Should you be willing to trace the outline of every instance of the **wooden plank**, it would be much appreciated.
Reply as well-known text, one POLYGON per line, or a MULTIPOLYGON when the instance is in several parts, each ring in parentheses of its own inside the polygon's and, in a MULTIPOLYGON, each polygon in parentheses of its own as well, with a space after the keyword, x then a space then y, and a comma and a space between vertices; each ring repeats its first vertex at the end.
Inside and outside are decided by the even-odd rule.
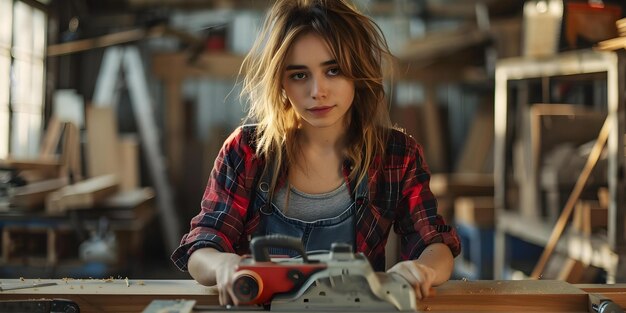
POLYGON ((120 169, 118 152, 119 146, 117 134, 118 130, 117 120, 111 107, 97 107, 92 105, 87 107, 86 128, 87 126, 87 159, 88 177, 94 177, 104 175, 119 173, 120 169))
MULTIPOLYGON (((180 299, 195 300, 201 305, 218 304, 217 290, 213 287, 202 286, 191 280, 128 280, 128 286, 125 279, 93 279, 39 280, 27 279, 23 281, 17 280, 3 280, 1 285, 30 285, 37 283, 55 282, 59 285, 45 287, 4 291, 0 293, 0 300, 9 299, 49 298, 56 297, 69 299, 78 303, 82 312, 140 312, 147 307, 152 300, 180 299)), ((539 281, 465 281, 453 280, 435 288, 435 295, 418 303, 418 309, 424 311, 473 312, 587 312, 588 292, 566 282, 545 280, 539 281)), ((625 293, 622 289, 604 285, 585 285, 590 289, 618 297, 625 293)))
POLYGON ((585 263, 579 260, 568 258, 561 266, 562 269, 557 279, 565 281, 569 283, 574 284, 591 283, 597 281, 598 276, 600 272, 600 269, 594 266, 585 263))
POLYGON ((127 191, 121 190, 117 193, 103 200, 102 205, 108 208, 116 208, 120 209, 127 208, 132 208, 137 207, 144 204, 148 201, 153 199, 155 196, 154 190, 150 187, 145 187, 127 191))
MULTIPOLYGON (((587 236, 579 235, 572 232, 567 232, 563 240, 559 240, 556 247, 556 251, 567 256, 603 269, 610 273, 615 271, 615 267, 619 259, 619 255, 612 251, 606 240, 606 236, 597 235, 587 236)), ((540 246, 546 246, 551 233, 553 229, 553 224, 537 218, 531 218, 512 211, 501 211, 497 213, 497 220, 496 225, 497 231, 496 235, 508 235, 517 237, 527 242, 540 246)), ((506 249, 500 249, 494 248, 497 257, 504 258, 506 255, 506 249)), ((496 237, 496 243, 500 243, 502 237, 496 237)))
POLYGON ((13 206, 21 210, 24 209, 31 209, 39 207, 43 207, 46 198, 48 194, 61 188, 68 184, 68 179, 64 177, 62 178, 52 179, 33 183, 20 187, 15 188, 9 199, 9 203, 13 206))
POLYGON ((0 168, 14 169, 19 170, 34 170, 38 171, 52 175, 57 176, 62 165, 60 161, 56 160, 44 159, 34 159, 30 160, 22 159, 18 160, 12 159, 0 159, 0 168))
POLYGON ((482 173, 486 171, 487 163, 493 150, 494 131, 493 128, 493 112, 492 105, 482 104, 474 117, 462 150, 461 155, 456 167, 456 172, 461 173, 482 173))
POLYGON ((609 192, 608 188, 604 187, 598 189, 598 198, 600 207, 603 208, 608 209, 609 205, 609 192))
POLYGON ((143 29, 132 29, 102 36, 94 38, 79 40, 65 43, 50 45, 47 48, 47 54, 49 57, 54 56, 58 56, 78 52, 85 51, 96 48, 100 48, 140 40, 146 38, 147 32, 143 29))
POLYGON ((598 201, 586 200, 581 200, 576 203, 572 224, 573 229, 579 231, 585 235, 590 235, 599 228, 607 229, 608 221, 608 209, 605 207, 601 207, 598 201))
MULTIPOLYGON (((623 307, 626 303, 622 302, 626 293, 626 287, 622 285, 574 285, 559 281, 545 280, 535 281, 531 280, 519 281, 467 281, 453 280, 435 288, 435 295, 417 303, 418 309, 424 311, 473 312, 587 312, 588 292, 599 293, 607 296, 623 307)), ((202 286, 191 280, 158 280, 110 279, 24 279, 6 279, 1 281, 2 286, 31 286, 36 283, 45 283, 54 282, 58 285, 44 287, 2 291, 0 295, 0 300, 14 299, 57 298, 61 297, 75 301, 80 306, 81 312, 142 312, 152 300, 182 299, 198 301, 199 305, 218 305, 217 288, 202 286)))
POLYGON ((198 305, 218 305, 217 288, 202 286, 191 280, 146 280, 128 279, 128 285, 126 279, 118 279, 108 278, 104 279, 28 279, 22 281, 18 279, 2 279, 2 286, 27 286, 37 283, 43 283, 54 282, 58 285, 36 288, 0 291, 0 300, 24 300, 36 298, 62 298, 69 299, 77 303, 82 313, 97 312, 111 312, 120 313, 141 312, 154 300, 181 299, 196 300, 198 305))
POLYGON ((444 57, 464 49, 485 45, 489 39, 489 34, 485 31, 475 29, 463 29, 434 33, 424 38, 408 41, 401 51, 397 54, 398 58, 404 61, 410 61, 417 64, 422 63, 429 63, 436 59, 444 57))
POLYGON ((558 280, 562 280, 571 283, 586 283, 582 280, 587 266, 580 261, 569 258, 561 265, 561 270, 557 277, 558 280))
POLYGON ((153 65, 152 70, 154 75, 163 80, 176 80, 180 81, 186 78, 211 76, 213 78, 230 80, 236 78, 239 73, 239 70, 243 61, 243 56, 226 53, 201 53, 193 63, 189 53, 174 52, 176 53, 162 53, 156 54, 153 58, 153 65))
POLYGON ((444 134, 444 130, 441 125, 442 123, 441 115, 439 113, 436 96, 436 86, 426 84, 425 87, 424 113, 425 135, 426 140, 425 145, 426 162, 432 172, 448 172, 448 161, 447 148, 444 143, 446 142, 445 137, 441 134, 444 134))
POLYGON ((49 120, 48 124, 40 150, 40 158, 44 159, 49 158, 55 158, 57 148, 61 138, 61 134, 65 123, 60 122, 54 115, 49 120))
POLYGON ((588 300, 587 294, 578 288, 565 282, 552 280, 533 281, 528 280, 520 281, 450 281, 436 288, 436 296, 428 298, 418 304, 418 309, 425 311, 474 312, 527 312, 531 311, 554 312, 585 312, 588 300))
POLYGON ((544 154, 556 145, 565 142, 570 142, 576 145, 582 144, 595 139, 607 115, 582 106, 565 104, 533 104, 530 109, 531 144, 532 150, 532 170, 536 172, 540 169, 543 159, 544 154))
POLYGON ((119 150, 119 170, 118 175, 120 186, 119 185, 121 191, 131 191, 137 189, 140 185, 139 146, 139 139, 134 135, 126 135, 120 137, 118 142, 119 150))
POLYGON ((455 213, 454 217, 456 222, 479 227, 493 228, 495 219, 494 214, 495 211, 494 206, 494 201, 493 197, 458 197, 455 201, 454 207, 455 213))
POLYGON ((87 179, 81 182, 71 185, 65 187, 48 195, 46 202, 46 213, 55 214, 63 213, 70 209, 87 209, 91 208, 97 203, 116 192, 118 188, 118 182, 117 175, 105 175, 87 179))
POLYGON ((168 36, 173 36, 190 45, 196 46, 202 44, 201 39, 189 33, 170 28, 166 25, 157 25, 146 29, 142 28, 126 30, 93 38, 86 39, 51 45, 47 46, 47 55, 50 57, 75 53, 98 48, 102 48, 117 45, 134 42, 148 38, 168 36))
POLYGON ((431 177, 430 188, 433 193, 438 196, 448 195, 453 197, 458 196, 484 196, 493 195, 494 187, 493 175, 489 174, 433 174, 431 177))
POLYGON ((65 170, 67 174, 72 182, 80 181, 83 179, 82 168, 82 160, 80 150, 79 128, 73 123, 67 122, 64 129, 63 148, 61 159, 63 161, 65 170))

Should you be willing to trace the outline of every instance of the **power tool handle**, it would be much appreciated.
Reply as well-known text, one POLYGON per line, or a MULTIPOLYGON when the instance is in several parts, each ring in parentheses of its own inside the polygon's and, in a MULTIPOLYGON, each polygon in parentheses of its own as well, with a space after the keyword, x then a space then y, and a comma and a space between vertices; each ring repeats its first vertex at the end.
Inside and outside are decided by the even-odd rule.
POLYGON ((272 247, 277 248, 293 249, 301 255, 304 263, 310 263, 303 245, 299 238, 277 234, 253 238, 250 243, 250 249, 255 262, 267 262, 271 261, 268 249, 272 247))

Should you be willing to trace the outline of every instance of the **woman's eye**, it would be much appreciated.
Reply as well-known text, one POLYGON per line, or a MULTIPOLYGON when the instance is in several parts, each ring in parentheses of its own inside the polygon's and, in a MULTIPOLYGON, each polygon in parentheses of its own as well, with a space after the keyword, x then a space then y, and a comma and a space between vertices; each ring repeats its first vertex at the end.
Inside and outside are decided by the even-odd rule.
POLYGON ((302 80, 306 78, 306 74, 304 73, 295 73, 290 76, 290 77, 295 80, 302 80))
POLYGON ((338 67, 336 68, 331 68, 328 70, 328 74, 332 76, 336 76, 341 74, 339 73, 341 73, 339 68, 338 67))

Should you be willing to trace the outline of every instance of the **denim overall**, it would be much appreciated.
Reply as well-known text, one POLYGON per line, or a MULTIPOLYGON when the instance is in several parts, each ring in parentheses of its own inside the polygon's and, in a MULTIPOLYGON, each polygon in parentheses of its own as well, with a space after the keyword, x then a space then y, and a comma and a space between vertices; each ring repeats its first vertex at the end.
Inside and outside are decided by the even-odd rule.
MULTIPOLYGON (((287 217, 275 204, 268 200, 270 175, 264 175, 259 184, 257 195, 257 201, 262 204, 260 207, 260 224, 256 234, 258 235, 281 234, 301 238, 304 247, 307 252, 325 251, 329 251, 332 243, 339 242, 350 244, 354 250, 356 233, 355 228, 357 214, 367 202, 367 179, 365 179, 358 185, 356 194, 350 206, 337 216, 329 218, 316 220, 309 222, 287 217)), ((295 257, 299 254, 291 249, 277 248, 270 248, 269 253, 275 255, 286 255, 290 257, 295 257)))

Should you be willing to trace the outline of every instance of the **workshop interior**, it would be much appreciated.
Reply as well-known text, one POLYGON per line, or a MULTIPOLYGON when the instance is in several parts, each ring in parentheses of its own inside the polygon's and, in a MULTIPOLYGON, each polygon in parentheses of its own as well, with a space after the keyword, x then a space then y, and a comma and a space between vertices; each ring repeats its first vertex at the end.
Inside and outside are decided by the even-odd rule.
MULTIPOLYGON (((296 238, 260 237, 252 254, 243 259, 232 281, 239 301, 251 309, 291 312, 368 312, 477 311, 522 312, 542 310, 553 312, 623 312, 626 300, 626 2, 622 0, 352 0, 353 5, 378 24, 394 57, 383 79, 392 123, 420 143, 430 172, 430 189, 437 199, 437 211, 458 234, 462 245, 449 281, 433 289, 432 295, 421 301, 402 278, 374 272, 368 261, 351 247, 337 244, 326 254, 307 255, 296 238), (302 258, 274 260, 266 250, 271 245, 301 251, 302 258)), ((226 138, 243 122, 249 108, 242 97, 242 62, 252 47, 273 0, 0 0, 0 312, 199 312, 239 311, 219 305, 216 288, 196 284, 188 273, 179 270, 170 258, 199 210, 210 172, 226 138)), ((399 261, 402 241, 392 233, 385 250, 387 269, 399 261)))

